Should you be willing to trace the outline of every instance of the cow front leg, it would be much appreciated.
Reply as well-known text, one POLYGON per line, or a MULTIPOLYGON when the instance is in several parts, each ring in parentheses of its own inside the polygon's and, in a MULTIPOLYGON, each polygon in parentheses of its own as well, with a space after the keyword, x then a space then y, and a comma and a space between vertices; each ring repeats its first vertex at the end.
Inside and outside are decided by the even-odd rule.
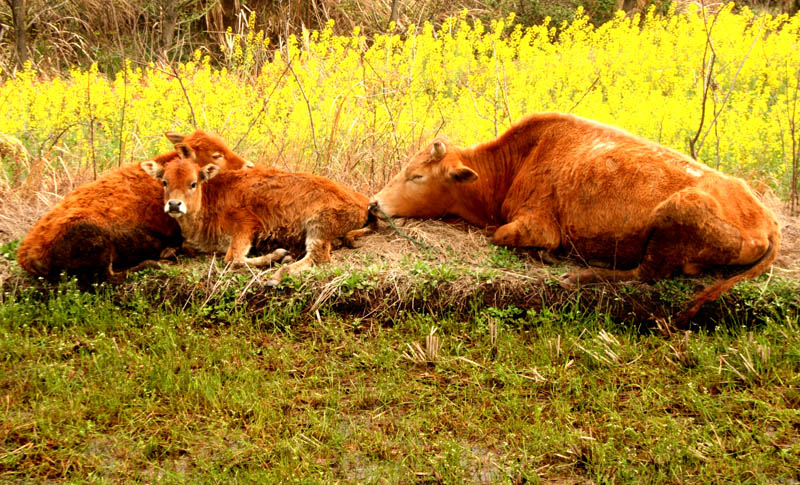
POLYGON ((243 231, 236 232, 232 237, 224 259, 225 261, 234 265, 242 265, 247 263, 247 255, 251 248, 254 234, 250 231, 243 231))
POLYGON ((502 246, 517 247, 527 247, 543 249, 553 251, 559 248, 561 239, 560 230, 554 218, 544 213, 536 213, 529 211, 523 211, 514 215, 510 222, 497 228, 492 237, 493 244, 502 246))
POLYGON ((256 257, 249 258, 245 258, 244 262, 250 265, 257 266, 268 266, 276 262, 285 262, 287 258, 290 258, 288 249, 279 248, 268 254, 256 257))

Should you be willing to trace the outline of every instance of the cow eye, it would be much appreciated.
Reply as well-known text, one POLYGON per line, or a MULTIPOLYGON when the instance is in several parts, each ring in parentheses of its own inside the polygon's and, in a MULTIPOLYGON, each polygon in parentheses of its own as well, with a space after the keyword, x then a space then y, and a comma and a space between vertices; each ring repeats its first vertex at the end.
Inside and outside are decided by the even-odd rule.
POLYGON ((424 175, 420 174, 414 174, 416 175, 412 175, 409 179, 411 181, 417 181, 417 182, 421 181, 424 177, 424 175))
POLYGON ((220 153, 216 152, 212 154, 212 159, 216 160, 221 158, 224 156, 220 153))
POLYGON ((192 188, 190 189, 195 189, 197 185, 197 182, 192 182, 190 186, 192 188))
POLYGON ((162 180, 162 184, 166 189, 167 185, 167 181, 166 180, 162 180))

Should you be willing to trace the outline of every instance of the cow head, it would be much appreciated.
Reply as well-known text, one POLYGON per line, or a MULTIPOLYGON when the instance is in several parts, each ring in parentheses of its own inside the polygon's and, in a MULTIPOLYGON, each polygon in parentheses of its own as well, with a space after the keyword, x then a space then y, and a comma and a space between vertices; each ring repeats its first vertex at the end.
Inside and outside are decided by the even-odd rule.
POLYGON ((395 177, 389 181, 387 185, 372 198, 369 209, 378 216, 393 216, 426 218, 439 217, 450 213, 456 201, 456 193, 460 188, 477 180, 479 174, 462 163, 458 155, 458 149, 448 145, 445 141, 438 139, 412 157, 395 177))
POLYGON ((195 215, 200 211, 202 201, 200 184, 211 179, 220 172, 220 167, 212 163, 199 167, 196 162, 195 152, 187 145, 178 142, 176 149, 181 158, 164 166, 153 160, 144 161, 139 165, 147 174, 161 181, 164 188, 164 211, 170 216, 177 219, 186 214, 195 215))
POLYGON ((195 163, 200 166, 212 163, 221 168, 234 170, 242 168, 249 168, 254 166, 253 163, 245 160, 233 152, 219 137, 201 130, 198 130, 189 135, 183 135, 172 131, 165 132, 165 136, 175 145, 177 151, 177 145, 183 144, 189 147, 194 151, 195 157, 195 163))

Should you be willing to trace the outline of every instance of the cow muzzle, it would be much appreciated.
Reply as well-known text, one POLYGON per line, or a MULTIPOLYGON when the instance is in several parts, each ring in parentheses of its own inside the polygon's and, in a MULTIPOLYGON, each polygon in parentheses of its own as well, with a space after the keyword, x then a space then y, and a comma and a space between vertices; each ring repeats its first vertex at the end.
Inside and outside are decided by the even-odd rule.
POLYGON ((183 201, 171 199, 165 204, 164 209, 167 214, 173 218, 177 218, 187 213, 186 205, 183 201))

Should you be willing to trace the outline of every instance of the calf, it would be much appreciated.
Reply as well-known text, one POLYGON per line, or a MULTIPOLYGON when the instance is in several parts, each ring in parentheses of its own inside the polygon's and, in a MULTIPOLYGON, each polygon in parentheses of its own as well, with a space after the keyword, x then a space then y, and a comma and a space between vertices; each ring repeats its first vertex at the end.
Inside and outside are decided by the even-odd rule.
POLYGON ((698 294, 679 320, 685 322, 706 302, 715 299, 739 281, 759 275, 776 259, 782 238, 776 216, 757 199, 744 181, 724 174, 675 151, 609 126, 567 114, 547 113, 528 116, 493 141, 462 149, 439 139, 412 158, 373 199, 370 207, 379 215, 417 217, 459 216, 476 225, 495 228, 492 241, 499 245, 573 251, 584 261, 605 261, 611 269, 590 268, 573 271, 565 283, 630 280, 649 281, 669 277, 675 270, 694 275, 709 267, 734 266, 745 270, 708 288, 698 294))
MULTIPOLYGON (((33 226, 19 246, 17 257, 20 266, 32 275, 53 278, 63 271, 76 275, 84 282, 123 278, 128 271, 150 266, 166 248, 181 246, 180 228, 173 219, 164 214, 161 203, 162 191, 161 185, 142 170, 138 163, 110 171, 93 182, 81 186, 66 196, 33 226)), ((170 131, 164 134, 174 143, 182 143, 195 149, 196 163, 203 165, 213 162, 216 167, 236 169, 253 165, 231 151, 218 137, 198 130, 187 137, 170 131)), ((174 150, 154 157, 153 162, 168 166, 178 155, 174 150)))
POLYGON ((301 260, 280 268, 267 283, 271 286, 276 285, 284 274, 298 272, 330 260, 330 251, 335 240, 344 238, 347 242, 362 234, 369 217, 368 198, 326 178, 310 174, 286 172, 271 168, 256 167, 246 171, 233 171, 221 172, 216 165, 210 163, 201 168, 196 164, 194 151, 187 144, 176 144, 182 159, 164 166, 155 161, 142 161, 141 168, 164 185, 164 212, 178 221, 184 240, 184 247, 192 251, 225 253, 225 261, 237 264, 267 265, 286 256, 286 250, 279 249, 265 256, 246 257, 253 244, 265 241, 284 246, 304 243, 306 254, 301 260))

